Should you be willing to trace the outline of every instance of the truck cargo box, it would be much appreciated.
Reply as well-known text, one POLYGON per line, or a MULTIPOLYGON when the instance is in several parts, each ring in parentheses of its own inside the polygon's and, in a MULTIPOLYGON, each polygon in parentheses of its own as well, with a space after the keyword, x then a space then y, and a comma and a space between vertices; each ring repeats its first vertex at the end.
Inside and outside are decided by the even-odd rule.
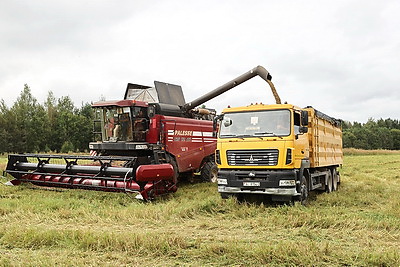
POLYGON ((335 165, 339 165, 343 163, 342 140, 342 136, 341 121, 331 117, 311 107, 306 108, 309 114, 309 134, 308 132, 310 147, 310 164, 312 168, 319 167, 330 166, 335 165))

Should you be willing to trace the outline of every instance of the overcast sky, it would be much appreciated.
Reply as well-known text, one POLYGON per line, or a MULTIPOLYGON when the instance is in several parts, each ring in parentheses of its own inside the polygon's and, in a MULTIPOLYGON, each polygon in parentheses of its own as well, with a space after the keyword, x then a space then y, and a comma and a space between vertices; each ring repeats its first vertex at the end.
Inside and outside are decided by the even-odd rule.
MULTIPOLYGON (((272 75, 274 83, 282 100, 303 107, 310 105, 331 116, 349 121, 365 122, 370 118, 385 118, 400 119, 400 0, 372 1, 368 0, 324 1, 319 0, 301 1, 253 1, 233 0, 219 1, 203 0, 199 1, 181 0, 162 1, 140 0, 111 1, 37 0, 33 1, 1 0, 0 5, 0 96, 9 107, 14 103, 26 82, 30 87, 34 96, 43 104, 49 90, 57 97, 69 95, 78 107, 83 102, 98 101, 103 95, 107 100, 122 99, 128 82, 152 86, 155 80, 182 85, 186 101, 190 101, 259 65, 264 66, 272 75)), ((274 103, 274 99, 267 84, 258 76, 250 81, 206 103, 207 107, 216 108, 219 112, 228 105, 241 106, 256 102, 274 103)))

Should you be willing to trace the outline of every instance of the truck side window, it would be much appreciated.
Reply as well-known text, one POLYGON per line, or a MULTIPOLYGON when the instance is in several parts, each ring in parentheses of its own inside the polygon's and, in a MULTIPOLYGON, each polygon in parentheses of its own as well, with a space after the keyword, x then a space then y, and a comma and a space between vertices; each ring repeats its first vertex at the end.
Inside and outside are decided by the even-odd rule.
POLYGON ((294 134, 296 135, 300 133, 299 129, 300 129, 301 116, 300 113, 296 112, 294 112, 294 134))

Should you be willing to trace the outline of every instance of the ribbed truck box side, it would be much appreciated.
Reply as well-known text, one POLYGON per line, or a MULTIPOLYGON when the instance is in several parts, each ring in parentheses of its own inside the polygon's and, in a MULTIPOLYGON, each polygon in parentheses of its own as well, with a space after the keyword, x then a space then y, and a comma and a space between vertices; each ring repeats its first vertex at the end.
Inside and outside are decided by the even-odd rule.
POLYGON ((308 132, 310 148, 310 167, 315 168, 320 167, 337 166, 343 164, 342 139, 342 132, 339 121, 328 116, 310 107, 306 109, 309 113, 309 132, 308 132))

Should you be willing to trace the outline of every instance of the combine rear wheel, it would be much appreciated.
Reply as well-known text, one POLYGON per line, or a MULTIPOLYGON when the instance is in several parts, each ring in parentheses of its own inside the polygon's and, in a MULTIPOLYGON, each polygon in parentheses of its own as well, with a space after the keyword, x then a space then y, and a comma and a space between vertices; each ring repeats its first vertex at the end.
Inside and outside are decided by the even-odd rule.
POLYGON ((169 161, 169 163, 173 166, 174 172, 174 176, 172 182, 175 184, 179 183, 178 182, 179 172, 177 164, 175 160, 173 158, 170 163, 169 161))
POLYGON ((218 169, 215 163, 211 161, 207 161, 201 170, 201 178, 203 181, 215 183, 217 182, 217 179, 218 169))

